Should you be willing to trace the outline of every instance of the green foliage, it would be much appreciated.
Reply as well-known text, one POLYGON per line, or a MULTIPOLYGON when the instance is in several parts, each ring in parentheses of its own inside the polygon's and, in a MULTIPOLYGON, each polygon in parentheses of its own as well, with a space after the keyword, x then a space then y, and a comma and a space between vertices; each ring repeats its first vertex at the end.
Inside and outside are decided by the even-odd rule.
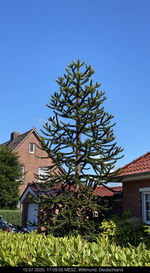
POLYGON ((145 224, 143 230, 144 228, 144 242, 149 249, 150 247, 150 226, 146 225, 145 224))
POLYGON ((107 237, 108 238, 110 242, 114 242, 118 245, 124 246, 126 245, 127 247, 128 243, 129 243, 136 246, 141 242, 144 240, 144 225, 135 218, 129 216, 129 215, 125 215, 122 217, 115 216, 107 220, 102 221, 101 225, 99 229, 101 232, 101 236, 105 238, 107 237))
POLYGON ((0 147, 0 209, 16 209, 19 199, 19 187, 22 181, 22 177, 21 166, 18 159, 18 155, 12 151, 12 149, 5 146, 0 147))
POLYGON ((11 224, 20 225, 21 227, 22 223, 22 214, 21 210, 0 210, 0 214, 5 221, 11 223, 11 224))
POLYGON ((89 177, 90 179, 90 183, 97 184, 108 181, 108 175, 112 174, 111 170, 114 168, 115 164, 120 157, 122 150, 116 143, 113 131, 113 126, 116 124, 112 124, 113 115, 105 112, 103 104, 106 99, 105 92, 99 90, 100 85, 97 81, 94 85, 91 77, 95 72, 91 66, 87 66, 84 61, 82 64, 79 59, 76 63, 73 61, 69 64, 63 77, 59 77, 57 81, 59 88, 59 92, 55 92, 47 106, 53 110, 53 116, 51 115, 48 122, 43 126, 45 130, 41 130, 45 136, 43 139, 42 146, 44 150, 46 149, 50 156, 54 155, 54 164, 51 168, 51 170, 57 167, 64 167, 65 173, 54 173, 54 178, 52 174, 51 175, 52 182, 58 183, 66 181, 70 185, 85 183, 89 186, 89 177))
POLYGON ((104 217, 105 212, 105 208, 101 207, 97 202, 93 201, 94 205, 94 208, 92 211, 91 198, 89 191, 82 186, 78 192, 78 199, 74 191, 65 191, 63 196, 59 195, 52 197, 53 196, 47 197, 49 196, 40 199, 40 212, 41 210, 39 221, 39 226, 45 228, 45 234, 52 234, 57 237, 63 237, 69 235, 75 235, 80 234, 85 238, 90 240, 94 240, 94 239, 98 234, 98 230, 99 224, 103 215, 104 217), (94 209, 97 210, 101 217, 95 218, 93 217, 94 209), (84 199, 82 198, 84 194, 84 199))
POLYGON ((55 266, 123 266, 150 266, 150 250, 146 248, 144 244, 140 244, 136 247, 130 245, 127 247, 122 247, 118 246, 114 243, 110 244, 109 240, 106 238, 98 238, 96 242, 89 243, 80 236, 75 237, 75 236, 60 238, 56 238, 50 235, 46 236, 32 232, 31 234, 13 234, 0 231, 0 266, 48 266, 46 267, 55 266))
POLYGON ((39 222, 40 227, 44 225, 48 233, 52 233, 58 235, 74 234, 77 228, 79 234, 91 236, 97 232, 97 221, 93 218, 94 210, 98 212, 101 219, 104 213, 104 209, 97 201, 93 193, 97 185, 106 182, 116 174, 111 172, 120 156, 122 149, 116 145, 114 134, 112 121, 113 116, 104 111, 103 103, 106 99, 104 92, 99 90, 100 85, 97 81, 94 85, 91 77, 95 72, 91 66, 87 66, 84 61, 82 64, 79 59, 76 63, 73 61, 69 64, 63 77, 59 77, 57 81, 59 88, 59 92, 55 92, 47 106, 53 111, 53 116, 51 112, 47 123, 44 126, 44 130, 41 130, 44 135, 42 139, 42 149, 46 151, 53 159, 53 163, 50 167, 50 175, 42 178, 49 188, 57 188, 57 193, 53 196, 48 197, 44 195, 41 199, 41 208, 43 214, 39 222), (58 215, 55 210, 59 211, 58 215))
POLYGON ((146 225, 144 226, 145 228, 145 232, 149 234, 150 236, 150 226, 146 225))

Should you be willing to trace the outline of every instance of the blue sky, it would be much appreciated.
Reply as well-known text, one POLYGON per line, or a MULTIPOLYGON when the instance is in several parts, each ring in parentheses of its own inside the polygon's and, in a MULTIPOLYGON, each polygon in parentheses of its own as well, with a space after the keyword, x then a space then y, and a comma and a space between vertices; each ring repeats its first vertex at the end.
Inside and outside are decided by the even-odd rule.
POLYGON ((114 115, 114 120, 116 124, 114 131, 118 145, 124 148, 124 158, 119 161, 117 165, 119 167, 124 165, 150 150, 150 111, 149 107, 150 101, 150 83, 149 79, 150 63, 150 0, 58 0, 54 1, 50 0, 0 0, 0 94, 1 99, 0 114, 1 118, 0 135, 0 143, 8 140, 12 131, 18 131, 22 133, 34 127, 40 132, 40 130, 50 115, 49 111, 45 105, 49 102, 51 94, 59 89, 55 80, 65 72, 65 67, 73 60, 80 58, 80 60, 92 65, 96 72, 93 79, 101 83, 101 89, 106 92, 107 100, 104 105, 106 111, 114 115))

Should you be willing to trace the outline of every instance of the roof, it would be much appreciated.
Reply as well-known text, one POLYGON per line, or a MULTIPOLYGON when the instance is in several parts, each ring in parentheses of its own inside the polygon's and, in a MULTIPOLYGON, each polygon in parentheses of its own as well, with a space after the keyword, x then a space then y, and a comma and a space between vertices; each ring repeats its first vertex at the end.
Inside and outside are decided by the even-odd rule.
POLYGON ((33 183, 28 183, 27 187, 25 189, 20 198, 20 203, 22 203, 28 194, 29 193, 34 197, 36 198, 42 196, 43 194, 48 195, 54 196, 56 194, 60 187, 59 185, 55 188, 48 189, 44 184, 43 182, 39 183, 38 181, 38 183, 32 182, 33 183))
POLYGON ((104 186, 97 186, 94 192, 95 194, 101 197, 111 197, 117 194, 123 193, 122 192, 122 188, 121 186, 117 187, 107 187, 107 188, 104 186))
MULTIPOLYGON (((5 145, 7 147, 9 147, 13 149, 14 152, 29 136, 29 134, 30 136, 33 132, 38 139, 39 140, 41 139, 40 135, 37 132, 35 128, 32 129, 22 134, 18 134, 17 137, 16 137, 12 140, 10 140, 2 144, 0 144, 0 148, 5 145)), ((66 171, 63 169, 64 168, 60 166, 58 167, 60 171, 64 173, 66 171)), ((54 162, 55 162, 55 160, 54 156, 50 153, 49 154, 54 162)))
POLYGON ((139 174, 149 173, 150 171, 150 152, 147 153, 143 155, 126 165, 120 169, 120 173, 116 176, 118 177, 119 175, 120 177, 125 176, 139 174))
MULTIPOLYGON (((57 192, 60 187, 59 184, 56 188, 50 189, 49 190, 44 186, 43 182, 42 184, 36 183, 28 183, 28 185, 24 192, 23 193, 20 198, 20 200, 21 204, 26 197, 28 193, 31 193, 34 197, 38 197, 43 195, 41 194, 47 194, 47 193, 53 196, 57 192)), ((95 195, 102 197, 111 197, 122 193, 122 187, 107 187, 107 188, 104 186, 97 186, 97 187, 94 192, 95 195)))
POLYGON ((10 140, 0 145, 0 147, 4 146, 4 145, 8 147, 10 147, 14 150, 16 150, 21 143, 24 142, 25 139, 33 132, 39 137, 37 132, 36 132, 35 128, 32 129, 22 134, 20 134, 13 140, 12 141, 10 140))

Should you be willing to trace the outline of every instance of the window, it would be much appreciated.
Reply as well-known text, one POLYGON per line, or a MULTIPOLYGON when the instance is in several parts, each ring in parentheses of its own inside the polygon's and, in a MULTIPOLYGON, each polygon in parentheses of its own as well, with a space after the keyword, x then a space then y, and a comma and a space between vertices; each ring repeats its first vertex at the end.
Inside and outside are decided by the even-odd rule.
POLYGON ((145 222, 148 223, 149 222, 150 224, 150 193, 146 193, 145 195, 144 193, 144 200, 145 198, 144 203, 144 205, 145 209, 144 207, 145 213, 145 222))
POLYGON ((149 224, 150 224, 150 188, 140 188, 139 191, 142 192, 142 219, 144 223, 149 224))
POLYGON ((19 167, 21 168, 22 176, 22 181, 24 181, 24 166, 19 167))
POLYGON ((24 166, 20 166, 20 170, 22 174, 19 179, 16 179, 16 181, 21 181, 19 180, 24 181, 24 166))
POLYGON ((33 154, 35 153, 35 144, 34 143, 30 143, 29 148, 29 152, 33 154))
POLYGON ((42 167, 38 169, 38 171, 39 179, 38 177, 39 182, 43 182, 48 179, 49 179, 49 168, 47 167, 42 167))

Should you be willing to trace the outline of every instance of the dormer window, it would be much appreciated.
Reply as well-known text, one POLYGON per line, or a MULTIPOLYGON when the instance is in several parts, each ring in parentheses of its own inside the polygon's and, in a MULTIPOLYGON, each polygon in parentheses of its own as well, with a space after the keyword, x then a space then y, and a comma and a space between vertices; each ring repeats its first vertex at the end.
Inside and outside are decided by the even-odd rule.
POLYGON ((35 144, 34 143, 30 143, 29 148, 29 152, 33 154, 35 153, 35 144))

